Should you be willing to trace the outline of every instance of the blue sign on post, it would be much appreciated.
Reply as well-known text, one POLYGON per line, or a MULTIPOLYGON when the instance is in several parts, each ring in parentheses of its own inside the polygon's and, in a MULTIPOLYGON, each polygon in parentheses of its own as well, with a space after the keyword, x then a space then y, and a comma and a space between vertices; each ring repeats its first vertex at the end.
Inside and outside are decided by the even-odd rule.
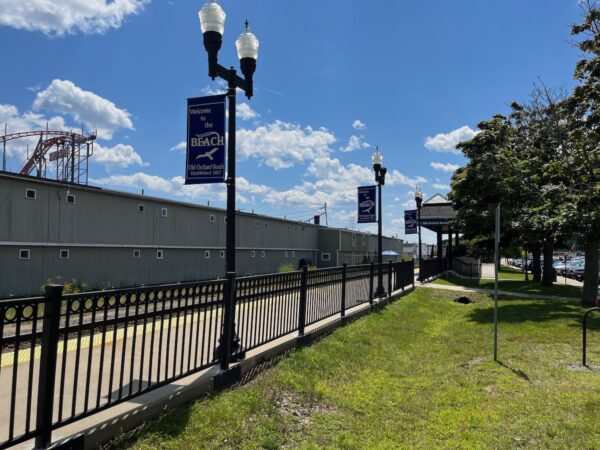
POLYGON ((377 221, 376 212, 376 186, 367 186, 365 187, 358 187, 358 223, 372 223, 377 221))
POLYGON ((225 111, 226 95, 211 96, 187 99, 187 114, 188 118, 187 135, 186 170, 185 184, 200 184, 225 182, 225 111))
POLYGON ((404 214, 405 226, 405 235, 414 234, 418 234, 418 229, 417 210, 405 210, 404 214))

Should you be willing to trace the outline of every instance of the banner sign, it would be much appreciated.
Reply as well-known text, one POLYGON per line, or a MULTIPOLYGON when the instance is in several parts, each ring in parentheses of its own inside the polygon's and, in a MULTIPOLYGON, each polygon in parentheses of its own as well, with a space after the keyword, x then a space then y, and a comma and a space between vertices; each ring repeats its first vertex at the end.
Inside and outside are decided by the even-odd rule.
POLYGON ((187 129, 186 174, 185 184, 200 184, 225 182, 225 111, 226 95, 203 97, 187 99, 187 116, 188 120, 187 129))
POLYGON ((367 186, 365 187, 358 187, 358 223, 372 223, 377 221, 376 214, 376 186, 367 186))
POLYGON ((404 214, 405 226, 405 235, 413 234, 417 234, 418 232, 417 210, 405 210, 404 214))

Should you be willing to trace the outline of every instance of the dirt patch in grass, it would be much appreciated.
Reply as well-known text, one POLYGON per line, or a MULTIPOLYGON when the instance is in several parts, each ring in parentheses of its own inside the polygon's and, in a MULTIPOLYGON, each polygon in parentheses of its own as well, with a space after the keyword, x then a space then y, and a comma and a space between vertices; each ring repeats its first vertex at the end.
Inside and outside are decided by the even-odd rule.
POLYGON ((272 403, 281 415, 291 417, 298 425, 298 431, 311 424, 313 418, 316 414, 321 413, 331 414, 340 411, 337 407, 325 404, 313 398, 308 398, 293 391, 285 389, 278 389, 275 393, 272 403))

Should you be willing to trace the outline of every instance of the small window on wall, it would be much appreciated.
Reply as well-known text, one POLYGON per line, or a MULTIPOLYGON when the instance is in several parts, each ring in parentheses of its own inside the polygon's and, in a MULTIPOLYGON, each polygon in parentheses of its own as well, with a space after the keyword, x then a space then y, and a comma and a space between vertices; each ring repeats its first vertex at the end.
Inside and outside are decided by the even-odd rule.
POLYGON ((168 208, 161 208, 161 217, 165 217, 164 218, 168 217, 168 208))
POLYGON ((251 252, 251 257, 254 258, 256 257, 256 253, 253 249, 251 252))
POLYGON ((144 213, 145 211, 145 205, 143 204, 138 204, 138 212, 140 213, 144 213))
POLYGON ((291 254, 292 257, 295 257, 295 251, 292 251, 291 254))
POLYGON ((261 258, 265 258, 266 257, 266 253, 265 251, 261 251, 261 258))
POLYGON ((212 214, 210 214, 209 217, 209 222, 211 223, 215 223, 216 221, 216 216, 212 214))
POLYGON ((322 261, 330 261, 331 259, 331 254, 329 253, 322 253, 321 256, 322 261))
POLYGON ((164 251, 162 250, 157 250, 156 253, 156 259, 161 260, 163 259, 164 255, 164 251))
POLYGON ((25 198, 35 200, 37 197, 37 193, 35 189, 26 189, 25 198))
POLYGON ((28 249, 20 249, 19 252, 19 259, 22 260, 29 260, 30 258, 30 250, 28 249))
POLYGON ((139 249, 135 249, 134 251, 133 249, 133 258, 141 258, 141 251, 139 249))
POLYGON ((70 251, 66 249, 61 249, 59 255, 61 260, 62 259, 69 259, 70 257, 70 251))
POLYGON ((288 251, 285 251, 284 254, 285 258, 288 258, 288 251))
POLYGON ((226 251, 222 250, 220 252, 220 258, 224 259, 225 257, 225 252, 226 251))
POLYGON ((227 224, 227 216, 224 216, 224 223, 227 224))
POLYGON ((205 259, 209 259, 211 258, 211 254, 210 250, 206 250, 205 253, 205 259))
POLYGON ((71 194, 68 194, 66 197, 66 203, 69 204, 75 204, 75 195, 71 194))

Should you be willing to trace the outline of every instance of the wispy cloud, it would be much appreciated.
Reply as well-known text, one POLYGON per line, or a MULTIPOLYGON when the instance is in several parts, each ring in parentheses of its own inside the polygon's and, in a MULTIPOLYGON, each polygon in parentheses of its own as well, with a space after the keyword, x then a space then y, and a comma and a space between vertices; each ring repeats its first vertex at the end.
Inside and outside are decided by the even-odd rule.
POLYGON ((447 173, 451 173, 458 169, 460 166, 456 164, 446 163, 435 162, 431 162, 430 165, 433 169, 447 173))
POLYGON ((477 131, 473 130, 468 126, 464 126, 448 133, 439 133, 432 137, 427 137, 425 140, 425 147, 431 150, 439 152, 448 152, 460 154, 460 151, 456 149, 457 144, 460 142, 472 139, 477 133, 477 131))

